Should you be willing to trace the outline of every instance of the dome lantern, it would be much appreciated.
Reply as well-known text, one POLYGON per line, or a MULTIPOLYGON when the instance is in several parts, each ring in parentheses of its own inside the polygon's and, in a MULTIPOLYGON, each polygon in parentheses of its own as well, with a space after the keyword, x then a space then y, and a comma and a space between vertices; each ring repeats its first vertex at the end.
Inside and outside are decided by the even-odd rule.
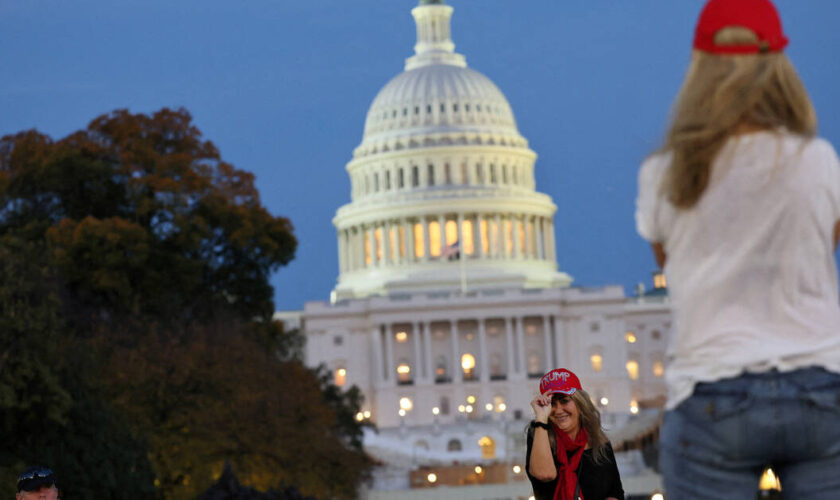
POLYGON ((417 31, 417 42, 414 48, 416 55, 406 59, 405 71, 431 64, 444 64, 465 67, 466 63, 464 56, 454 52, 455 46, 451 39, 451 32, 450 25, 453 8, 440 1, 428 0, 422 0, 420 4, 411 11, 416 23, 417 31))

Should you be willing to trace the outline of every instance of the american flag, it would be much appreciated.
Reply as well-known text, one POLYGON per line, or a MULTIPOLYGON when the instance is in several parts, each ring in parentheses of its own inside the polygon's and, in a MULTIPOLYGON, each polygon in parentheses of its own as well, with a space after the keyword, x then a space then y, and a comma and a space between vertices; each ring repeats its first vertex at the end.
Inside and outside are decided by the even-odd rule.
POLYGON ((445 258, 451 260, 458 259, 460 256, 459 246, 459 242, 455 241, 454 243, 444 246, 441 253, 441 258, 445 258))

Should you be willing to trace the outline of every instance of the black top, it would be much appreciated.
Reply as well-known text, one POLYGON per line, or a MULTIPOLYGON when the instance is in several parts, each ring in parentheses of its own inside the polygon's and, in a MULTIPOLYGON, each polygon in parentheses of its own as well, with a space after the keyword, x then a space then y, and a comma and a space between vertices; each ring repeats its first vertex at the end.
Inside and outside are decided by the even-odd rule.
MULTIPOLYGON (((624 493, 611 444, 607 443, 605 461, 600 464, 594 462, 592 449, 584 450, 579 471, 579 479, 582 493, 585 500, 602 500, 610 497, 614 497, 620 500, 624 500, 624 493)), ((557 477, 553 481, 543 482, 530 475, 530 458, 533 440, 534 428, 529 426, 527 438, 526 473, 532 485, 535 500, 552 500, 557 484, 557 477)), ((560 467, 555 452, 554 457, 555 467, 560 467)), ((551 439, 552 451, 556 450, 551 439)), ((574 454, 570 453, 570 457, 574 454)))

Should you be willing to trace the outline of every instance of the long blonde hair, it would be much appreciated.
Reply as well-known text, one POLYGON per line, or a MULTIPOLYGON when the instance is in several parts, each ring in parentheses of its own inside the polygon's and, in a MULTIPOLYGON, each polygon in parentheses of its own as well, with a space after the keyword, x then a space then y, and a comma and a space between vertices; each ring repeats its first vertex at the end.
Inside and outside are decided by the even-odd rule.
MULTIPOLYGON (((674 105, 671 124, 662 151, 673 153, 672 163, 663 179, 661 190, 673 205, 679 208, 690 208, 698 202, 709 182, 712 163, 728 138, 742 125, 763 129, 785 128, 790 132, 806 136, 815 136, 817 127, 816 114, 805 87, 787 56, 783 52, 742 55, 715 55, 695 50, 684 82, 674 105)), ((740 27, 729 27, 719 31, 715 38, 716 45, 756 44, 759 38, 751 30, 740 27)))
POLYGON ((582 427, 586 429, 589 441, 588 443, 593 452, 593 458, 596 463, 603 463, 606 459, 606 448, 608 440, 602 427, 600 413, 593 403, 588 393, 581 389, 572 394, 571 398, 574 402, 580 414, 580 423, 582 427))

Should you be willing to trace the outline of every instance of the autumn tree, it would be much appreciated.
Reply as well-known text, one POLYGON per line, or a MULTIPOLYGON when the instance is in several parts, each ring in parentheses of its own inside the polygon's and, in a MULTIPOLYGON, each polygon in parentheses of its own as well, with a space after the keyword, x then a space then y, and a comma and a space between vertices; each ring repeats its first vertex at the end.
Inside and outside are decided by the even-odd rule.
MULTIPOLYGON (((149 116, 121 110, 95 118, 86 128, 57 141, 33 130, 0 138, 0 252, 37 256, 35 268, 18 259, 9 261, 9 272, 24 286, 17 292, 12 283, 0 292, 4 307, 16 315, 17 330, 2 330, 2 347, 24 361, 48 344, 58 360, 70 353, 85 359, 84 366, 66 365, 78 376, 69 378, 36 363, 21 363, 11 376, 0 372, 0 418, 10 430, 25 420, 26 414, 14 413, 12 394, 24 379, 40 385, 50 423, 77 422, 94 413, 128 451, 142 446, 154 472, 154 489, 141 497, 192 498, 218 478, 224 463, 231 462, 244 484, 265 488, 286 484, 321 498, 352 498, 371 465, 361 450, 360 425, 351 418, 362 404, 358 390, 341 391, 322 372, 306 369, 299 360, 301 336, 274 323, 270 273, 293 260, 296 242, 290 221, 272 215, 262 206, 251 174, 223 161, 215 145, 204 139, 185 110, 162 110, 149 116), (125 422, 126 432, 119 434, 120 422, 125 422)), ((113 450, 96 450, 105 465, 113 450)), ((135 481, 145 481, 143 459, 135 481)), ((0 462, 0 473, 17 465, 0 462)), ((72 438, 58 435, 59 444, 72 438)))

